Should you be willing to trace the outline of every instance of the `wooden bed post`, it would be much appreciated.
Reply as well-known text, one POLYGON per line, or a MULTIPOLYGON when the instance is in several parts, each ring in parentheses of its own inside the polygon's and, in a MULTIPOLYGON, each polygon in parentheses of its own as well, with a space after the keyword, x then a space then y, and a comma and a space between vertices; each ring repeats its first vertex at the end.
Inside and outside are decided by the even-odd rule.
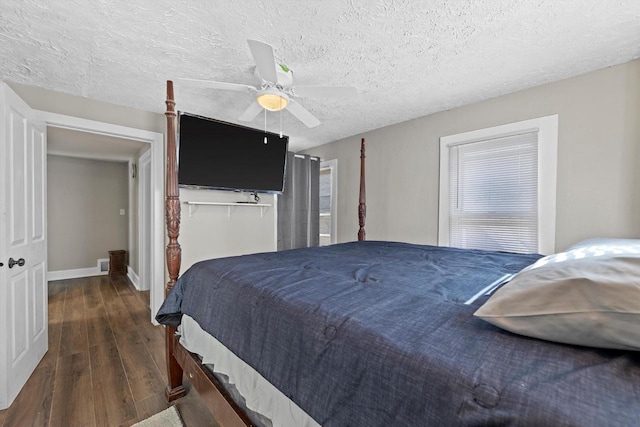
POLYGON ((361 154, 360 158, 361 162, 360 173, 359 206, 358 210, 359 226, 358 237, 358 241, 364 241, 366 238, 365 226, 366 212, 366 200, 365 177, 365 140, 366 139, 362 138, 361 143, 361 154))
MULTIPOLYGON (((169 240, 166 250, 166 255, 169 279, 165 289, 165 298, 178 279, 181 261, 181 248, 178 242, 180 219, 180 205, 177 175, 177 155, 175 119, 176 117, 173 87, 173 81, 167 81, 167 96, 166 103, 167 109, 165 113, 167 120, 167 153, 166 176, 166 203, 165 208, 167 229, 169 240)), ((174 356, 174 341, 175 327, 165 327, 166 339, 166 353, 168 384, 165 394, 169 402, 187 395, 182 382, 183 371, 174 356)))

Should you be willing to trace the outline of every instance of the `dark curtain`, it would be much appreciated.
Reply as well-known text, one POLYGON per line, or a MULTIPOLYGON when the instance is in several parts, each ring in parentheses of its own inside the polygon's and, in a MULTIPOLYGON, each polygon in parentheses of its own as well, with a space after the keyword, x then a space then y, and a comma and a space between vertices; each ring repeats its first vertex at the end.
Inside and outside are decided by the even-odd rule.
POLYGON ((278 196, 278 203, 277 246, 278 250, 292 249, 319 245, 319 180, 320 162, 316 158, 312 159, 309 155, 302 156, 289 152, 287 157, 285 189, 282 195, 278 196))

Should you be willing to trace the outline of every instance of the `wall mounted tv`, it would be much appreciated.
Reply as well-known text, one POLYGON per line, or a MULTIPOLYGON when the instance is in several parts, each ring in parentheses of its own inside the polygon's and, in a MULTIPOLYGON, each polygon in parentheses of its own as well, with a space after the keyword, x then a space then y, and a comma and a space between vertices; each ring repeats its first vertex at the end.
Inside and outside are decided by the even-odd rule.
POLYGON ((251 128, 185 113, 180 113, 178 126, 179 132, 179 149, 178 180, 180 187, 273 193, 279 193, 283 191, 288 142, 288 137, 251 128), (265 145, 265 134, 268 140, 265 145))

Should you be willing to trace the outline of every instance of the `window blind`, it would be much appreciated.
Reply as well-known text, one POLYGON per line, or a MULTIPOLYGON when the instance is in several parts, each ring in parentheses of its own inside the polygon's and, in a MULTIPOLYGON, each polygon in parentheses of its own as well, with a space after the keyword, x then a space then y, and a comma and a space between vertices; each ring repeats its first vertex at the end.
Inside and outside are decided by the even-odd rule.
POLYGON ((529 132, 450 146, 449 150, 450 206, 449 230, 450 245, 462 248, 506 251, 524 253, 536 253, 538 249, 538 131, 529 132))

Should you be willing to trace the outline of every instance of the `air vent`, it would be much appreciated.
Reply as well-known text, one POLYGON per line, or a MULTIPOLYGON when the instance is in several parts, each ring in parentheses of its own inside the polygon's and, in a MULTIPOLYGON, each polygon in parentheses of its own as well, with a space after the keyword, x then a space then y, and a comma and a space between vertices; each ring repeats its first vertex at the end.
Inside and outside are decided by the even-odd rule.
POLYGON ((99 259, 98 262, 98 268, 100 273, 108 273, 109 269, 109 259, 99 259))

